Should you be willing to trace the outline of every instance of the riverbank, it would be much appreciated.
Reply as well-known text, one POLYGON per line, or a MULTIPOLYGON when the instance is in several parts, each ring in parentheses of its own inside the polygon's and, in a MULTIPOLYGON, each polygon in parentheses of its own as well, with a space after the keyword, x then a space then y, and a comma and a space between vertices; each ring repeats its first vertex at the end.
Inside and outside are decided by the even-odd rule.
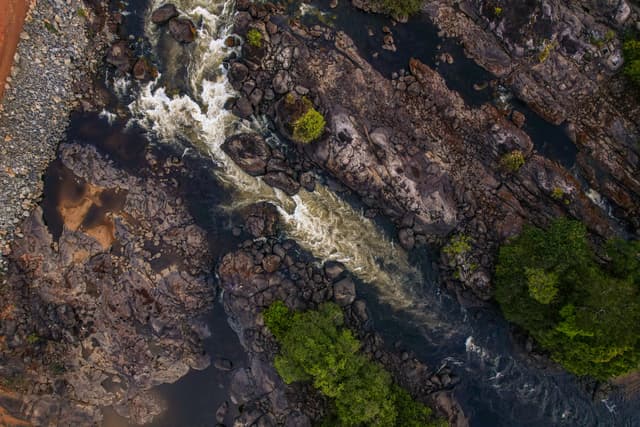
POLYGON ((70 111, 78 107, 83 99, 91 97, 92 78, 99 65, 99 61, 106 36, 100 31, 89 37, 86 27, 101 19, 88 9, 82 0, 71 0, 67 2, 49 1, 37 1, 26 20, 22 31, 10 37, 20 37, 16 53, 9 59, 14 59, 10 85, 4 94, 0 108, 0 211, 0 273, 6 268, 6 257, 10 251, 9 244, 16 235, 20 236, 19 222, 28 215, 42 195, 42 173, 53 158, 58 144, 65 131, 70 111))
POLYGON ((13 63, 14 56, 22 29, 23 23, 26 17, 30 2, 26 0, 2 0, 0 3, 0 10, 4 11, 0 18, 0 98, 1 100, 5 89, 5 83, 7 78, 10 74, 13 63))

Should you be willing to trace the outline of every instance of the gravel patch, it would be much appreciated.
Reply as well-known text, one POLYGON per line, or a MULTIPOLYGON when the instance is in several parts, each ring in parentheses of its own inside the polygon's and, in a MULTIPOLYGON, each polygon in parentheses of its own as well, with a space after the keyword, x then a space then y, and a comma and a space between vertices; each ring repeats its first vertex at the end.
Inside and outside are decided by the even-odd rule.
POLYGON ((14 64, 0 108, 0 275, 6 268, 6 257, 10 250, 9 244, 15 236, 21 237, 19 224, 30 212, 41 197, 43 188, 42 175, 49 162, 54 158, 57 145, 64 135, 70 111, 77 106, 91 86, 92 77, 100 63, 97 56, 103 51, 105 35, 100 34, 90 38, 86 28, 87 20, 94 17, 81 0, 38 0, 26 20, 14 60, 14 64))

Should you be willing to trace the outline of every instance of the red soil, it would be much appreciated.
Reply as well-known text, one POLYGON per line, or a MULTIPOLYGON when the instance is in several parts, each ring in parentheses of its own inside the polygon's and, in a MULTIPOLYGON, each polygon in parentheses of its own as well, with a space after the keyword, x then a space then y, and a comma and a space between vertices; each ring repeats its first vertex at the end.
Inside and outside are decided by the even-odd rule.
POLYGON ((20 32, 29 7, 30 0, 0 0, 0 99, 4 91, 5 79, 10 73, 11 68, 13 64, 13 58, 19 39, 20 32))

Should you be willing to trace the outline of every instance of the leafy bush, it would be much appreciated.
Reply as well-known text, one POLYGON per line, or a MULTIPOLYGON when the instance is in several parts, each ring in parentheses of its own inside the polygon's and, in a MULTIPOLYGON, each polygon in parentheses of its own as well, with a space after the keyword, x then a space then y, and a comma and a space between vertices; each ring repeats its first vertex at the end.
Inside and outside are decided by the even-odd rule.
POLYGON ((635 85, 640 86, 640 40, 634 37, 630 37, 623 43, 623 51, 625 62, 623 70, 624 73, 635 85))
POLYGON ((460 234, 453 237, 447 245, 443 250, 448 256, 453 257, 464 254, 470 250, 471 246, 470 242, 471 240, 468 236, 460 234))
POLYGON ((326 124, 324 116, 315 109, 311 103, 305 97, 303 100, 306 105, 306 110, 293 124, 293 137, 295 141, 302 143, 309 143, 318 139, 323 134, 326 124))
POLYGON ((250 45, 258 48, 262 47, 262 41, 263 37, 261 32, 255 28, 251 28, 247 33, 246 39, 249 44, 250 45))
POLYGON ((606 265, 600 265, 588 241, 585 227, 577 221, 559 219, 554 222, 547 231, 532 227, 525 228, 522 234, 501 248, 496 269, 496 297, 506 318, 528 331, 540 345, 550 352, 552 358, 577 375, 586 375, 599 379, 612 378, 640 368, 640 248, 640 242, 611 241, 606 249, 610 260, 606 265))
POLYGON ((281 302, 276 302, 263 312, 265 323, 280 344, 281 350, 275 361, 275 366, 284 382, 311 381, 316 388, 333 401, 335 419, 326 420, 324 425, 345 426, 434 426, 440 420, 435 420, 429 408, 412 400, 409 394, 392 383, 391 375, 359 353, 360 343, 344 325, 344 318, 340 307, 332 303, 323 304, 317 311, 292 312, 281 302))
POLYGON ((421 0, 381 0, 381 4, 384 11, 389 14, 395 16, 409 16, 414 14, 420 11, 423 1, 421 0))
POLYGON ((524 156, 522 152, 518 150, 515 150, 502 156, 500 160, 500 164, 503 169, 509 172, 515 173, 525 164, 525 160, 524 156))

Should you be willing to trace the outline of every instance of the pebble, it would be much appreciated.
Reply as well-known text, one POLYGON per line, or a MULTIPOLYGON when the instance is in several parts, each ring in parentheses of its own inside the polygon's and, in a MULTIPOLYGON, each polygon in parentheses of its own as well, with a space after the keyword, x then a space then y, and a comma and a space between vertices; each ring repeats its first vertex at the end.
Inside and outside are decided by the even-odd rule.
MULTIPOLYGON (((97 49, 88 49, 89 42, 85 32, 85 21, 75 12, 85 4, 80 0, 68 0, 64 2, 36 2, 31 14, 32 19, 26 21, 23 30, 19 35, 20 41, 18 49, 13 58, 15 64, 5 86, 6 91, 0 103, 0 232, 0 248, 6 247, 16 234, 16 225, 25 217, 30 216, 30 209, 41 196, 43 185, 41 177, 50 160, 54 158, 57 145, 63 136, 65 127, 60 123, 66 123, 71 107, 70 101, 75 97, 74 89, 79 86, 73 82, 89 79, 87 67, 92 63, 92 55, 98 55, 102 44, 99 40, 90 41, 97 49), (42 23, 48 18, 58 24, 59 34, 52 34, 42 23)), ((6 259, 0 255, 0 275, 6 267, 6 259)))

